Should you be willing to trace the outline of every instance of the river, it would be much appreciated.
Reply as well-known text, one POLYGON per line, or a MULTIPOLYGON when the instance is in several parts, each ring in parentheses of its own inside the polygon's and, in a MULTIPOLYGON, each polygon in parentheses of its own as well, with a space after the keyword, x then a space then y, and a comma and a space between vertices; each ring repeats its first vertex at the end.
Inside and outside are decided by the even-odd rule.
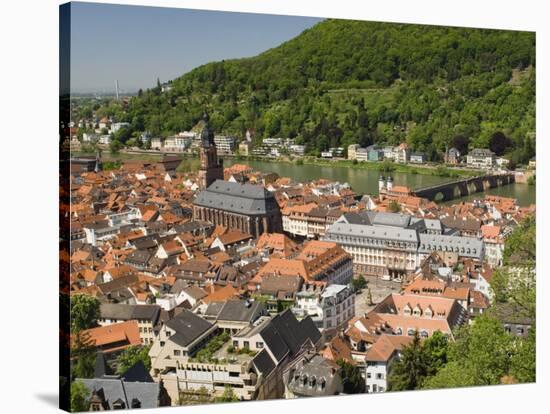
MULTIPOLYGON (((297 182, 305 182, 322 178, 333 181, 346 182, 350 184, 355 192, 359 194, 378 194, 378 179, 381 173, 377 170, 365 169, 357 169, 335 166, 321 166, 313 164, 295 165, 297 164, 260 161, 238 161, 233 158, 225 158, 224 163, 225 168, 237 163, 249 164, 253 169, 264 172, 274 172, 283 177, 290 177, 297 182)), ((526 206, 536 203, 535 186, 531 185, 514 183, 506 186, 491 189, 483 193, 479 193, 453 200, 446 203, 456 203, 460 201, 484 198, 484 194, 488 194, 516 198, 521 206, 526 206)), ((395 185, 403 185, 414 189, 454 180, 452 178, 418 174, 391 172, 395 185)))

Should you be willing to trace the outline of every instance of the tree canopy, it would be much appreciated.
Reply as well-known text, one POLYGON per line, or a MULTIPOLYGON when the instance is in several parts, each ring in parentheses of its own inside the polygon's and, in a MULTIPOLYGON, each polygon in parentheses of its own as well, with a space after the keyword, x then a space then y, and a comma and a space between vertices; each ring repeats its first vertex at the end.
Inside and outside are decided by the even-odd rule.
POLYGON ((88 411, 89 407, 88 401, 90 397, 90 393, 86 387, 82 382, 78 381, 71 382, 70 393, 70 408, 71 412, 81 412, 88 411))
POLYGON ((92 328, 97 326, 97 320, 100 315, 100 304, 97 299, 88 295, 78 294, 71 297, 70 303, 71 331, 72 333, 76 333, 82 330, 92 328))
MULTIPOLYGON (((424 151, 432 158, 452 145, 453 138, 459 136, 467 138, 458 143, 464 153, 468 146, 489 148, 491 137, 499 131, 510 141, 504 151, 514 154, 516 163, 525 163, 534 152, 533 143, 525 144, 526 136, 535 130, 535 33, 327 19, 292 39, 255 57, 212 62, 201 66, 172 81, 170 90, 163 92, 158 86, 140 93, 125 106, 114 100, 96 111, 97 116, 111 116, 117 121, 128 121, 132 126, 121 134, 147 130, 155 135, 167 135, 194 128, 205 109, 209 110, 213 127, 221 133, 243 136, 247 128, 256 130, 256 139, 268 136, 295 137, 298 144, 305 144, 308 154, 317 154, 332 147, 358 143, 362 145, 407 142, 417 151, 424 151)), ((126 137, 117 137, 117 141, 124 143, 126 137)), ((84 115, 89 114, 90 108, 86 106, 84 115)))
POLYGON ((150 346, 130 346, 121 353, 117 359, 118 366, 116 371, 120 374, 124 374, 127 370, 140 361, 144 364, 145 368, 149 371, 151 367, 151 360, 148 353, 150 349, 150 346))
POLYGON ((352 394, 363 393, 366 391, 366 386, 364 378, 362 377, 360 368, 344 360, 338 360, 337 362, 341 369, 341 374, 343 386, 344 393, 348 394, 352 394))

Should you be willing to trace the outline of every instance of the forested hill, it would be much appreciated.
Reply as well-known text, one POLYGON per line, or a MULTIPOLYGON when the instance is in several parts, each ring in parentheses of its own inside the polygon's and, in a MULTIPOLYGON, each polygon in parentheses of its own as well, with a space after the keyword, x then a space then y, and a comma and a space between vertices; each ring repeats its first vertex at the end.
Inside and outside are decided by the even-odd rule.
POLYGON ((229 60, 203 65, 174 80, 170 92, 161 92, 160 87, 141 92, 123 109, 114 102, 98 111, 98 115, 112 115, 117 119, 130 121, 134 131, 148 130, 153 134, 165 135, 192 128, 207 107, 216 131, 243 136, 247 128, 255 129, 257 139, 268 136, 294 137, 307 145, 309 153, 317 153, 330 147, 359 143, 363 145, 374 143, 394 144, 406 140, 417 150, 427 152, 431 158, 455 141, 462 146, 471 137, 470 147, 489 147, 497 144, 498 153, 512 153, 519 163, 533 151, 534 142, 527 138, 535 133, 535 33, 339 20, 325 20, 291 40, 252 58, 229 60), (497 131, 499 138, 506 137, 505 141, 492 138, 497 131))

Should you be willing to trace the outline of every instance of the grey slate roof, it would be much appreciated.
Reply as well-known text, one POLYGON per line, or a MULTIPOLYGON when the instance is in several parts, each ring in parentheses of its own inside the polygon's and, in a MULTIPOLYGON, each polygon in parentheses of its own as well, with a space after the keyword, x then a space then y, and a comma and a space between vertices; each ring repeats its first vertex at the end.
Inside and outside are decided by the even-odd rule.
POLYGON ((459 253, 460 256, 469 257, 480 259, 483 257, 484 249, 483 241, 472 237, 465 237, 446 235, 442 235, 420 234, 420 238, 419 253, 429 253, 433 251, 454 252, 459 253))
POLYGON ((154 324, 158 321, 160 314, 160 306, 156 305, 137 305, 104 303, 100 305, 100 314, 102 319, 129 320, 149 320, 154 324))
POLYGON ((235 213, 246 215, 256 215, 265 214, 273 210, 277 205, 273 194, 268 191, 262 186, 257 185, 236 183, 220 180, 216 180, 206 189, 200 192, 193 203, 196 205, 211 208, 221 209, 235 213))
POLYGON ((205 332, 212 327, 212 324, 204 319, 187 310, 184 310, 173 318, 166 322, 166 325, 177 332, 169 338, 171 340, 180 346, 185 347, 191 343, 205 332))
POLYGON ((448 230, 440 220, 418 218, 402 214, 369 211, 358 213, 347 213, 328 228, 325 239, 339 242, 341 236, 348 237, 358 236, 361 240, 360 244, 376 246, 376 239, 403 242, 415 242, 419 253, 429 253, 433 251, 441 251, 458 252, 461 256, 482 259, 484 251, 483 241, 472 237, 460 237, 453 234, 426 234, 425 230, 438 233, 448 230))
POLYGON ((140 403, 140 408, 154 408, 158 407, 158 401, 160 390, 159 384, 154 382, 126 382, 120 379, 77 379, 86 386, 91 393, 98 392, 103 394, 103 397, 112 411, 113 403, 119 400, 124 402, 125 408, 131 408, 133 399, 137 399, 140 403))
POLYGON ((268 376, 275 368, 275 364, 272 359, 269 355, 267 351, 264 349, 253 358, 252 362, 257 370, 262 374, 264 378, 268 376))
POLYGON ((308 361, 294 372, 292 376, 289 380, 289 387, 291 391, 299 395, 306 396, 315 396, 332 395, 337 394, 343 391, 342 381, 338 371, 337 365, 331 361, 326 360, 319 355, 315 355, 312 359, 308 361))
POLYGON ((357 224, 350 224, 341 222, 337 222, 328 227, 326 239, 331 240, 331 235, 336 235, 368 237, 375 239, 383 239, 407 242, 418 242, 418 234, 416 230, 397 227, 383 226, 372 226, 357 224))
POLYGON ((154 382, 154 381, 147 369, 142 361, 139 361, 132 366, 122 375, 122 379, 126 382, 154 382))
POLYGON ((267 346, 275 358, 277 363, 278 363, 291 351, 283 339, 281 335, 272 323, 270 323, 261 331, 261 336, 267 346))
POLYGON ((216 320, 243 322, 247 322, 251 323, 264 313, 265 307, 260 301, 249 302, 245 300, 229 300, 225 302, 221 302, 222 306, 220 307, 218 302, 210 303, 206 310, 205 314, 212 316, 216 315, 216 320))
POLYGON ((314 325, 310 317, 309 316, 299 322, 292 313, 290 309, 288 309, 272 318, 272 323, 280 334, 292 354, 296 354, 309 338, 314 345, 318 342, 321 336, 320 332, 314 325))
POLYGON ((403 228, 408 227, 410 222, 411 216, 405 214, 382 212, 377 212, 371 219, 373 225, 398 227, 403 228))

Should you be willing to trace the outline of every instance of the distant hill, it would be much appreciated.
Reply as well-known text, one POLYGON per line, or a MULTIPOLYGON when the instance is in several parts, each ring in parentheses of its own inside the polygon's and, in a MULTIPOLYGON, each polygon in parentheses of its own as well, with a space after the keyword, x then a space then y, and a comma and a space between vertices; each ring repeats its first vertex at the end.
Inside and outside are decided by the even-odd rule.
POLYGON ((431 159, 452 144, 456 136, 471 138, 470 147, 490 147, 503 136, 507 139, 498 152, 510 153, 516 162, 524 162, 534 151, 534 142, 528 142, 535 131, 535 33, 339 20, 330 19, 317 24, 293 39, 255 57, 207 63, 172 81, 172 89, 162 93, 160 86, 140 93, 123 108, 114 103, 99 109, 98 115, 112 115, 117 119, 130 121, 134 130, 148 130, 155 134, 168 134, 192 128, 199 120, 205 108, 209 110, 215 131, 243 136, 247 128, 255 129, 257 139, 268 136, 296 137, 297 141, 306 144, 308 152, 314 154, 331 147, 351 144, 396 143, 406 140, 417 150, 426 152, 431 159))

